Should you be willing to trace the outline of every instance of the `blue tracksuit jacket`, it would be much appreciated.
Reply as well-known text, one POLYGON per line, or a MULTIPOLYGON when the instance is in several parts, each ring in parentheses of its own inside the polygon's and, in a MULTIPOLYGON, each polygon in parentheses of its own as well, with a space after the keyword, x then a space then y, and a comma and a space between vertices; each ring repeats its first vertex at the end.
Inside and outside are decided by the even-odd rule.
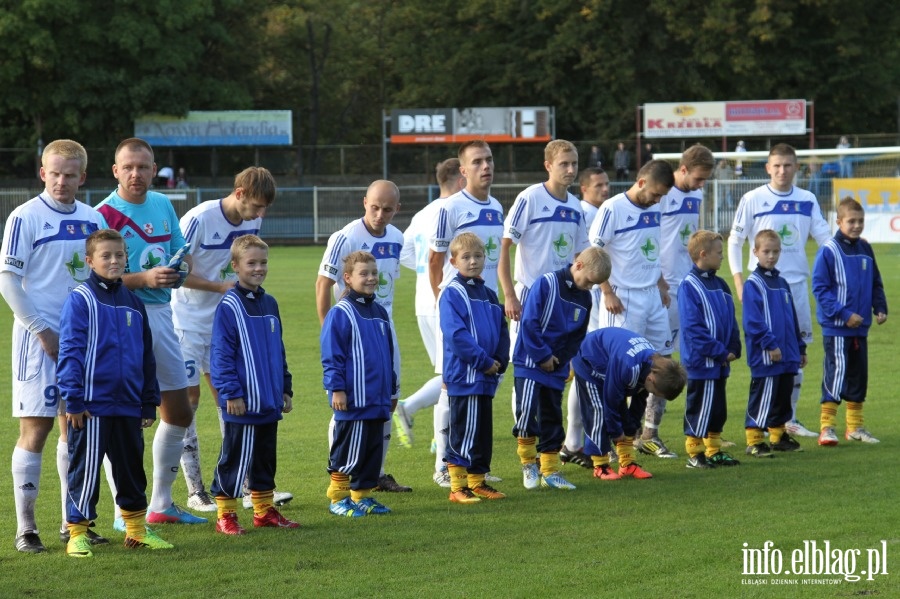
POLYGON ((89 278, 70 293, 66 300, 60 317, 59 350, 57 371, 58 385, 68 413, 80 413, 86 409, 94 416, 155 418, 155 409, 160 403, 160 393, 156 378, 156 364, 152 348, 152 336, 143 302, 119 280, 110 282, 91 272, 89 278))
POLYGON ((777 269, 767 270, 759 266, 750 275, 743 287, 743 325, 747 350, 747 360, 751 370, 751 376, 755 378, 795 373, 799 371, 801 358, 806 352, 806 345, 801 338, 792 295, 788 283, 780 277, 777 269), (782 359, 778 362, 772 362, 767 352, 777 348, 782 351, 782 359))
POLYGON ((882 279, 870 244, 863 239, 851 240, 839 231, 819 249, 813 265, 812 287, 816 302, 817 319, 822 328, 822 335, 829 336, 866 337, 872 321, 873 312, 887 314, 888 310, 882 279), (845 323, 854 312, 863 318, 863 323, 857 328, 848 328, 845 323))
POLYGON ((730 352, 739 358, 741 354, 740 331, 736 320, 734 301, 727 283, 712 271, 704 271, 694 266, 679 286, 678 309, 681 326, 680 331, 680 349, 682 362, 690 379, 702 380, 726 378, 730 373, 730 366, 726 359, 730 352))
POLYGON ((250 291, 237 284, 223 296, 214 316, 210 361, 211 381, 218 394, 218 400, 225 421, 240 424, 265 424, 281 420, 285 393, 292 397, 292 377, 288 369, 282 337, 282 326, 276 300, 261 287, 256 291, 250 291), (242 416, 228 415, 226 401, 243 397, 247 412, 242 416))
POLYGON ((503 307, 499 302, 497 294, 486 286, 481 278, 469 278, 457 274, 444 289, 439 298, 439 320, 443 338, 443 377, 450 396, 488 395, 493 396, 499 383, 499 375, 505 371, 509 361, 509 335, 503 307), (496 359, 501 365, 500 373, 486 376, 483 371, 491 367, 496 359))
POLYGON ((330 309, 323 324, 320 339, 324 387, 328 392, 330 402, 333 391, 343 391, 347 394, 348 411, 334 411, 335 420, 378 420, 385 421, 390 418, 392 395, 397 392, 398 384, 393 368, 394 346, 390 320, 385 309, 375 301, 375 297, 362 295, 349 289, 347 294, 330 309))
POLYGON ((563 390, 569 371, 569 362, 577 353, 587 330, 592 301, 590 291, 580 289, 575 285, 570 266, 545 274, 530 288, 524 303, 520 325, 512 359, 515 369, 515 375, 533 380, 549 388, 563 390), (560 363, 553 373, 544 372, 538 365, 555 355, 560 363))

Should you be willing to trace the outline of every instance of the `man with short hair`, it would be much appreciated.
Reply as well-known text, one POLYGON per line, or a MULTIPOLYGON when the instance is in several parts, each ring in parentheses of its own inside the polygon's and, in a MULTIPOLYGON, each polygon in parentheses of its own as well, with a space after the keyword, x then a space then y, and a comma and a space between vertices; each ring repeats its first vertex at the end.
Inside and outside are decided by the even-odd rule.
MULTIPOLYGON (((465 179, 459 170, 460 163, 458 158, 450 158, 439 163, 436 168, 436 177, 441 195, 414 215, 404 234, 404 243, 401 255, 401 264, 416 271, 415 309, 421 336, 433 367, 435 363, 437 335, 436 329, 436 305, 428 270, 428 248, 430 229, 440 208, 447 198, 460 191, 465 185, 465 179)), ((405 400, 400 400, 393 416, 399 440, 404 447, 411 447, 413 419, 416 412, 425 407, 438 405, 443 377, 435 376, 405 400)), ((447 442, 447 435, 440 432, 440 424, 445 418, 437 407, 434 412, 435 429, 434 434, 436 460, 433 478, 438 485, 449 489, 449 475, 443 460, 447 442)))
MULTIPOLYGON (((831 238, 831 230, 824 218, 815 195, 792 184, 798 165, 795 148, 781 142, 771 148, 765 168, 770 177, 770 182, 747 193, 740 199, 728 241, 728 259, 738 299, 743 300, 742 250, 745 240, 754 238, 759 231, 766 229, 774 230, 780 236, 782 251, 777 263, 778 271, 790 286, 795 305, 802 342, 810 347, 812 340, 812 318, 809 300, 808 282, 810 275, 809 263, 806 253, 806 242, 811 236, 820 247, 831 238)), ((791 400, 792 416, 785 426, 790 435, 818 438, 818 433, 809 430, 798 420, 796 410, 803 378, 803 370, 796 373, 791 400)), ((755 271, 758 261, 751 251, 748 260, 748 270, 755 271)))
MULTIPOLYGON (((17 524, 15 546, 19 552, 38 553, 45 551, 35 518, 35 506, 39 490, 43 450, 56 416, 60 418, 60 437, 55 451, 62 498, 60 537, 68 541, 65 503, 68 492, 67 477, 69 461, 64 401, 60 401, 56 375, 61 311, 68 293, 88 278, 90 270, 85 261, 85 239, 100 227, 100 216, 91 208, 74 198, 86 178, 87 152, 78 142, 63 139, 51 142, 44 148, 41 158, 40 176, 46 187, 39 195, 14 209, 7 219, 0 263, 0 292, 14 314, 12 330, 13 416, 19 418, 19 434, 12 456, 12 478, 17 524)), ((88 534, 93 544, 107 541, 89 530, 88 534)))
MULTIPOLYGON (((601 300, 598 307, 599 328, 616 327, 629 329, 648 339, 660 355, 667 356, 673 353, 667 310, 669 303, 669 289, 660 266, 660 199, 669 192, 675 181, 672 167, 663 160, 651 160, 638 171, 637 180, 628 191, 611 198, 602 205, 592 225, 589 235, 592 244, 604 248, 609 254, 612 261, 612 273, 610 279, 601 285, 601 300)), ((632 406, 646 402, 643 433, 634 443, 640 452, 667 458, 674 458, 678 455, 669 450, 658 436, 658 430, 666 400, 651 393, 632 397, 632 406)), ((590 450, 600 451, 588 444, 584 452, 593 456, 590 450)))
MULTIPOLYGON (((149 189, 157 170, 152 148, 144 139, 130 138, 121 142, 115 152, 115 162, 112 169, 119 186, 96 207, 103 219, 104 226, 119 231, 125 239, 128 257, 128 266, 122 278, 126 286, 135 292, 145 305, 153 338, 153 349, 157 364, 157 377, 161 393, 160 420, 153 442, 153 490, 146 521, 151 524, 170 523, 195 524, 207 523, 207 519, 192 515, 175 504, 172 497, 172 486, 177 476, 185 433, 194 419, 187 393, 187 379, 181 350, 174 328, 170 302, 172 289, 181 285, 192 264, 190 255, 184 256, 181 269, 168 267, 171 258, 186 245, 175 210, 167 196, 149 189)), ((116 528, 123 530, 124 526, 117 509, 116 528)))
MULTIPOLYGON (((400 208, 400 191, 392 181, 378 180, 370 184, 363 199, 364 216, 351 222, 342 229, 332 234, 328 242, 316 281, 316 306, 321 326, 332 304, 332 290, 334 299, 338 300, 343 293, 345 285, 341 276, 344 258, 352 252, 361 250, 371 253, 375 257, 379 280, 376 292, 376 301, 385 308, 391 319, 396 348, 396 333, 393 327, 392 310, 396 281, 400 275, 400 257, 404 242, 402 232, 390 223, 400 208)), ((376 490, 390 492, 411 492, 412 488, 398 484, 392 475, 385 473, 384 466, 391 438, 392 420, 388 419, 384 424, 384 438, 382 464, 376 490)), ((398 394, 392 398, 392 412, 399 397, 400 363, 399 351, 394 353, 394 369, 398 383, 398 394)), ((329 429, 329 440, 334 426, 333 417, 329 429)))

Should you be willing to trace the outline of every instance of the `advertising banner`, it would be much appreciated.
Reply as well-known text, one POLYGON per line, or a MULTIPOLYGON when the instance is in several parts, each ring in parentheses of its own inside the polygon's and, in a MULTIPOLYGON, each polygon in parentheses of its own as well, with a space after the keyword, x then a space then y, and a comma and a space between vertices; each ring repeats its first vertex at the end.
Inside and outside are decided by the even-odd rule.
POLYGON ((538 142, 551 140, 550 107, 470 107, 459 109, 455 108, 427 109, 395 109, 391 111, 391 130, 390 141, 395 144, 458 143, 481 138, 488 142, 538 142))
MULTIPOLYGON (((866 211, 863 237, 873 243, 900 243, 900 178, 857 178, 837 179, 833 179, 833 197, 835 206, 841 198, 849 196, 854 197, 866 211)), ((836 214, 832 213, 828 218, 833 230, 836 230, 836 214)))
POLYGON ((160 115, 149 115, 136 119, 134 124, 135 136, 144 139, 153 146, 168 147, 193 146, 237 146, 292 145, 292 110, 274 110, 272 111, 190 111, 185 118, 160 115))
POLYGON ((806 132, 806 101, 801 99, 787 100, 659 103, 643 105, 643 137, 650 138, 719 137, 725 136, 801 135, 806 132))

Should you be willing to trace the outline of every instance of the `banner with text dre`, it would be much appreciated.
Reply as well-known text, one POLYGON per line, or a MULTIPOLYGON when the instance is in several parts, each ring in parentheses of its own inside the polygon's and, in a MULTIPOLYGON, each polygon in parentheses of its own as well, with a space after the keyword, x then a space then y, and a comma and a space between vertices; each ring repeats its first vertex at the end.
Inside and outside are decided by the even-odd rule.
POLYGON ((786 135, 802 135, 806 133, 806 101, 802 99, 784 100, 661 103, 645 104, 643 108, 643 137, 650 138, 719 137, 786 135))
POLYGON ((551 111, 549 107, 470 107, 466 108, 416 109, 395 109, 391 111, 391 131, 390 142, 396 144, 458 143, 478 139, 488 142, 535 142, 550 141, 552 136, 551 111))
MULTIPOLYGON (((865 209, 865 226, 862 236, 872 243, 900 243, 900 178, 834 178, 833 183, 833 199, 835 207, 842 198, 849 196, 855 198, 865 209)), ((832 213, 829 220, 833 230, 837 230, 835 222, 836 214, 832 213)))
POLYGON ((168 147, 195 146, 237 146, 292 145, 292 110, 272 110, 270 111, 191 111, 184 117, 176 117, 163 115, 147 115, 136 119, 134 124, 135 136, 144 139, 153 146, 168 147))

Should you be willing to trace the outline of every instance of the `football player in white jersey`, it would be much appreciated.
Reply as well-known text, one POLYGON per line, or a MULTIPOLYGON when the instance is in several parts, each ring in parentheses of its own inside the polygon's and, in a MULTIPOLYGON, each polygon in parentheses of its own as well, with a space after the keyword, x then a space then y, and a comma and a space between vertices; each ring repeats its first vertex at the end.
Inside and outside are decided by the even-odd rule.
MULTIPOLYGON (((511 349, 515 347, 523 304, 532 285, 541 275, 569 266, 578 254, 590 245, 579 200, 568 191, 578 174, 578 155, 575 146, 567 140, 553 140, 546 145, 544 152, 544 167, 548 174, 548 181, 530 186, 517 196, 506 217, 497 274, 504 293, 506 315, 510 320, 511 349), (510 267, 510 248, 516 244, 515 271, 515 287, 510 267)), ((511 412, 516 413, 515 389, 513 391, 511 412)))
MULTIPOLYGON (((193 268, 181 288, 173 290, 171 303, 175 330, 180 343, 188 379, 188 397, 195 415, 199 404, 201 376, 205 378, 217 407, 217 393, 210 383, 209 361, 213 320, 216 308, 225 293, 234 286, 237 278, 231 267, 231 245, 236 238, 249 234, 258 235, 264 215, 275 199, 276 187, 274 178, 267 169, 260 167, 248 167, 235 176, 233 191, 225 198, 203 202, 190 210, 179 220, 186 242, 192 243, 193 268)), ((216 504, 206 491, 200 466, 199 443, 194 419, 185 434, 181 463, 188 490, 187 507, 199 511, 216 511, 216 504)), ((282 505, 294 497, 288 493, 275 491, 275 505, 282 505)), ((249 498, 245 503, 252 507, 249 498)))
MULTIPOLYGON (((627 191, 604 202, 592 224, 589 236, 592 244, 603 248, 608 252, 612 261, 612 273, 609 280, 601 285, 601 300, 598 306, 599 328, 614 326, 629 329, 647 338, 661 355, 669 355, 674 351, 668 319, 669 290, 660 266, 660 210, 658 204, 675 183, 673 169, 666 161, 652 159, 639 170, 635 184, 627 191)), ((659 437, 658 431, 666 400, 651 393, 646 398, 642 436, 634 442, 641 453, 674 459, 678 455, 669 450, 659 437)), ((631 399, 637 414, 643 397, 631 399)))
POLYGON ((679 319, 677 306, 678 288, 684 278, 691 270, 693 263, 687 250, 688 239, 699 227, 704 184, 711 177, 714 166, 714 159, 711 151, 698 143, 683 152, 679 165, 674 172, 675 183, 668 193, 660 200, 660 231, 661 239, 660 262, 662 273, 669 287, 670 302, 668 308, 668 313, 673 347, 677 347, 677 337, 679 329, 679 319))
MULTIPOLYGON (((743 286, 742 252, 745 240, 752 240, 759 231, 769 229, 776 231, 781 239, 782 251, 776 266, 780 274, 790 285, 803 341, 809 346, 812 341, 812 321, 808 290, 809 262, 806 253, 806 242, 811 236, 820 247, 831 238, 830 228, 823 216, 815 195, 792 184, 798 167, 796 152, 790 145, 781 143, 771 147, 766 167, 770 182, 747 193, 740 200, 728 241, 728 262, 733 275, 738 300, 742 300, 743 286)), ((786 424, 787 433, 797 436, 817 437, 818 433, 809 430, 798 421, 796 412, 803 376, 802 370, 795 376, 792 397, 793 418, 786 424)), ((757 266, 757 258, 750 251, 747 268, 751 273, 757 266)))
MULTIPOLYGON (((375 257, 379 280, 375 300, 385 308, 391 318, 396 281, 400 275, 400 257, 404 243, 402 231, 390 223, 400 208, 399 190, 393 182, 386 180, 377 180, 368 187, 363 202, 365 212, 363 217, 353 221, 340 230, 332 234, 327 244, 316 282, 316 304, 320 325, 324 323, 325 317, 332 305, 332 296, 336 302, 343 294, 345 285, 341 276, 344 258, 352 252, 361 250, 371 253, 375 257)), ((383 460, 377 490, 391 492, 410 492, 411 488, 397 483, 393 476, 384 472, 384 465, 391 436, 392 420, 388 419, 384 425, 383 460)), ((400 352, 394 352, 394 370, 400 382, 400 352)), ((328 431, 330 439, 334 421, 333 417, 328 431)), ((392 398, 394 409, 399 396, 392 398)), ((392 326, 392 335, 396 334, 392 326)))
MULTIPOLYGON (((47 145, 42 153, 40 175, 46 186, 42 193, 14 209, 6 221, 0 264, 0 292, 14 314, 12 331, 13 415, 19 419, 19 434, 12 456, 12 477, 17 526, 15 545, 19 552, 36 553, 45 551, 35 519, 35 506, 40 485, 42 453, 56 416, 60 416, 60 437, 55 451, 63 504, 61 538, 65 535, 65 501, 68 490, 67 475, 69 462, 64 404, 60 401, 56 378, 59 320, 63 304, 69 292, 88 277, 90 270, 85 263, 85 239, 100 227, 100 216, 91 208, 74 198, 86 177, 87 153, 80 144, 71 140, 56 140, 47 145)), ((89 530, 92 544, 107 541, 89 530)))
MULTIPOLYGON (((460 163, 458 158, 450 158, 438 164, 436 170, 436 178, 440 188, 440 197, 429 203, 414 216, 404 234, 404 243, 400 264, 416 271, 415 309, 421 336, 430 360, 434 366, 436 353, 436 306, 428 270, 429 236, 438 211, 446 199, 461 190, 465 185, 465 179, 459 170, 460 163)), ((442 382, 442 376, 435 376, 405 400, 400 400, 393 415, 398 439, 403 446, 411 447, 413 437, 412 430, 414 414, 421 409, 437 405, 442 382)), ((434 412, 434 431, 436 462, 433 478, 438 485, 449 489, 450 481, 446 465, 443 461, 448 436, 440 432, 440 425, 445 419, 437 408, 434 412)))
MULTIPOLYGON (((583 453, 584 433, 580 405, 574 385, 570 385, 567 400, 566 438, 560 453, 560 460, 564 463, 572 463, 593 470, 592 460, 583 453)), ((608 174, 598 165, 581 170, 579 180, 582 197, 580 202, 586 229, 589 230, 600 207, 610 196, 610 183, 608 174)), ((593 308, 589 319, 588 332, 598 329, 598 306, 600 299, 600 287, 596 284, 591 290, 593 308)))

